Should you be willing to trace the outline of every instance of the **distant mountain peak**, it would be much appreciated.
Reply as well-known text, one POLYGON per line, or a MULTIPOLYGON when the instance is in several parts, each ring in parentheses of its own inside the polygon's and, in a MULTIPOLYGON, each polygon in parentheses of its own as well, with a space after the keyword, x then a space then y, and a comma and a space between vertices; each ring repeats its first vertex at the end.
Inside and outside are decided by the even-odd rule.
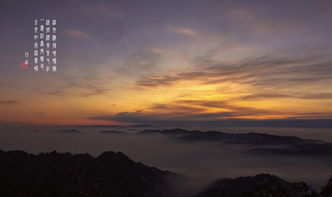
POLYGON ((332 143, 326 142, 319 140, 308 140, 304 139, 294 136, 281 136, 262 133, 248 132, 250 133, 228 133, 216 131, 198 131, 196 130, 190 131, 183 129, 169 129, 165 130, 145 130, 140 132, 140 134, 158 134, 168 136, 178 140, 181 140, 189 142, 206 142, 224 144, 239 144, 252 145, 246 152, 251 153, 262 155, 274 154, 285 155, 291 155, 295 156, 299 155, 306 156, 332 156, 332 143))
POLYGON ((311 197, 318 197, 318 194, 314 191, 315 190, 303 182, 297 183, 290 183, 274 175, 268 174, 261 174, 251 177, 241 177, 233 179, 227 178, 218 179, 209 185, 207 188, 197 195, 195 197, 253 197, 311 197))

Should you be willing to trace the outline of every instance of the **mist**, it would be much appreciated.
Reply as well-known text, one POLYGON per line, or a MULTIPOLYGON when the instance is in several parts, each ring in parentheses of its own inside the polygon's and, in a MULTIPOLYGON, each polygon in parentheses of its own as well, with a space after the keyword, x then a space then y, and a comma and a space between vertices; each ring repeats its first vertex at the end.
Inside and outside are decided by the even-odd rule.
MULTIPOLYGON (((114 132, 109 133, 100 131, 109 129, 82 127, 84 128, 58 127, 13 126, 1 128, 0 135, 0 149, 5 150, 23 150, 32 153, 49 152, 55 150, 59 152, 82 153, 88 153, 96 157, 104 151, 120 151, 124 153, 133 160, 151 166, 181 174, 187 177, 190 183, 193 188, 207 184, 216 179, 225 177, 230 178, 242 176, 250 176, 262 173, 268 173, 276 175, 286 180, 294 182, 299 181, 304 181, 318 189, 324 185, 332 173, 332 159, 315 156, 306 156, 258 155, 246 153, 248 145, 221 144, 214 142, 187 142, 170 138, 166 136, 158 135, 144 135, 138 134, 137 130, 142 130, 144 129, 113 128, 108 130, 116 130, 125 132, 125 134, 114 132)), ((227 129, 232 132, 237 132, 252 131, 253 128, 239 128, 227 129)), ((293 134, 290 129, 288 132, 284 131, 285 136, 295 134, 300 129, 294 130, 293 134)), ((312 138, 316 133, 312 130, 312 136, 308 135, 309 131, 303 132, 308 138, 312 138)), ((275 129, 271 129, 272 133, 278 131, 275 129)), ((327 132, 321 129, 321 133, 327 132)))

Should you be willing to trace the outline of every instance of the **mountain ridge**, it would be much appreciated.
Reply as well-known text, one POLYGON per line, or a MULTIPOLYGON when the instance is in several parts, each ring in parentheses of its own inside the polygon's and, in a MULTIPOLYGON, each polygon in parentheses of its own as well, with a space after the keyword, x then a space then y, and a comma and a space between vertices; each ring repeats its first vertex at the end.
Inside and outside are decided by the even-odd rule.
POLYGON ((164 135, 172 138, 178 140, 189 142, 205 142, 227 144, 242 144, 250 146, 246 152, 256 154, 275 154, 297 156, 332 156, 332 143, 319 140, 308 139, 304 139, 294 136, 283 136, 260 133, 251 132, 245 133, 228 133, 217 131, 201 131, 195 130, 191 131, 183 129, 177 128, 178 129, 154 130, 144 130, 139 132, 139 134, 147 135, 156 134, 164 135))

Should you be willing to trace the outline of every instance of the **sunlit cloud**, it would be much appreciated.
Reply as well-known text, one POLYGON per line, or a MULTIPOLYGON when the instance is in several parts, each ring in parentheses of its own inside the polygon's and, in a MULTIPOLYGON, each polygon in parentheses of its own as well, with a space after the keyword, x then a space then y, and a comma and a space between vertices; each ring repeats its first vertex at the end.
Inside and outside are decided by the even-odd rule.
POLYGON ((93 88, 84 93, 82 93, 84 97, 85 96, 93 96, 104 95, 110 92, 110 90, 105 88, 93 88))
POLYGON ((192 29, 185 27, 169 26, 167 26, 166 29, 171 32, 174 33, 183 35, 188 36, 196 36, 198 33, 192 29))
POLYGON ((239 127, 244 126, 267 127, 299 127, 332 128, 332 123, 331 114, 299 114, 300 116, 284 118, 272 119, 274 118, 265 119, 243 118, 234 118, 234 113, 232 112, 201 113, 197 114, 184 114, 180 113, 170 114, 153 113, 135 112, 123 112, 112 115, 99 116, 91 117, 91 119, 96 120, 101 120, 121 122, 127 124, 148 124, 164 126, 205 126, 209 127, 218 126, 235 126, 239 127))
POLYGON ((166 50, 159 48, 148 48, 143 50, 145 50, 145 51, 160 55, 168 55, 171 53, 166 50))
POLYGON ((249 100, 262 100, 271 99, 286 98, 290 98, 309 99, 316 99, 314 100, 321 99, 328 99, 326 100, 332 99, 332 93, 318 93, 298 92, 295 94, 282 94, 274 93, 276 94, 271 93, 261 94, 253 94, 241 97, 240 99, 249 100))
MULTIPOLYGON (((18 19, 24 13, 26 19, 35 18, 34 12, 0 12, 0 18, 10 22, 2 24, 2 46, 7 50, 2 50, 0 72, 0 90, 4 96, 0 104, 4 110, 0 110, 0 116, 6 120, 61 124, 73 122, 85 123, 108 123, 113 121, 134 122, 162 121, 167 122, 180 120, 187 121, 218 121, 226 119, 243 119, 328 118, 332 112, 328 106, 332 106, 332 91, 330 87, 332 83, 331 29, 329 25, 331 20, 330 3, 317 2, 313 3, 304 2, 300 4, 275 2, 271 4, 262 3, 202 1, 187 5, 183 2, 173 1, 156 2, 96 1, 78 3, 74 1, 58 1, 42 9, 53 14, 59 21, 59 53, 60 71, 53 75, 18 72, 15 66, 19 60, 17 56, 21 46, 31 46, 31 40, 23 41, 26 36, 24 31, 10 31, 14 25, 30 32, 30 23, 18 19), (42 112, 43 116, 37 116, 35 112, 42 112), (14 42, 21 43, 14 46, 14 42), (92 119, 86 117, 100 117, 92 119)), ((5 5, 4 11, 16 7, 19 11, 22 6, 14 1, 5 5)), ((34 10, 33 3, 23 6, 30 10, 34 10)))
POLYGON ((85 32, 75 29, 67 29, 66 31, 65 29, 65 33, 71 36, 77 37, 80 38, 87 39, 91 37, 91 35, 85 32))
POLYGON ((195 71, 181 72, 172 75, 150 76, 144 76, 136 82, 138 86, 156 86, 171 85, 181 81, 187 81, 200 80, 205 84, 216 84, 226 82, 231 82, 244 84, 252 86, 261 86, 274 87, 302 85, 307 85, 310 83, 326 82, 331 80, 332 75, 332 71, 330 66, 332 62, 330 59, 304 58, 294 58, 296 57, 289 58, 285 57, 281 58, 270 57, 264 56, 265 57, 260 57, 238 63, 222 63, 214 62, 210 64, 197 66, 195 71))

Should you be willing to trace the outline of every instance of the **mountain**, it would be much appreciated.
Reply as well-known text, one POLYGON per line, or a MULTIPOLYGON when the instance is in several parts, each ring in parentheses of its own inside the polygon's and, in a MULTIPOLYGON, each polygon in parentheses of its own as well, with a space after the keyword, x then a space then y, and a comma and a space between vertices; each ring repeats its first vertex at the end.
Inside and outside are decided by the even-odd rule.
POLYGON ((319 140, 308 140, 293 136, 282 136, 259 133, 249 132, 251 133, 227 133, 216 131, 206 131, 206 132, 194 130, 195 131, 190 131, 182 129, 171 129, 169 130, 145 130, 138 133, 143 134, 156 134, 165 135, 173 138, 178 140, 182 140, 188 142, 210 142, 226 144, 243 144, 250 145, 250 147, 247 151, 248 153, 261 154, 273 154, 290 155, 294 156, 298 155, 315 156, 332 156, 332 143, 326 142, 319 140))
POLYGON ((103 130, 101 131, 100 132, 100 133, 111 134, 127 134, 125 132, 116 130, 103 130))
MULTIPOLYGON (((41 153, 37 155, 27 153, 23 151, 0 151, 0 196, 3 197, 117 197, 186 197, 190 189, 186 187, 187 179, 181 175, 153 167, 149 167, 141 163, 133 161, 124 154, 120 152, 115 153, 111 151, 105 152, 95 158, 88 154, 59 153, 55 151, 48 153, 41 153)), ((291 183, 286 181, 276 176, 268 174, 260 174, 252 177, 241 177, 233 179, 226 178, 218 179, 206 186, 204 190, 188 197, 301 197, 318 197, 318 194, 309 186, 305 182, 291 183)), ((320 197, 332 197, 332 176, 328 183, 321 191, 320 197)), ((191 188, 192 191, 197 191, 197 188, 191 188)))
POLYGON ((276 176, 268 174, 261 174, 251 177, 241 177, 233 179, 223 178, 224 179, 219 179, 210 184, 206 189, 194 197, 318 197, 318 194, 309 186, 305 182, 295 183, 290 183, 276 176))
POLYGON ((139 134, 145 135, 154 134, 158 134, 174 136, 183 136, 196 133, 200 133, 200 131, 189 131, 184 129, 178 128, 174 129, 171 129, 167 130, 169 129, 161 130, 144 130, 139 132, 139 134))
POLYGON ((332 175, 328 182, 326 186, 323 188, 322 189, 321 194, 320 192, 320 197, 332 197, 332 175))
POLYGON ((47 153, 41 153, 38 155, 29 154, 22 151, 0 151, 0 192, 1 196, 13 196, 36 197, 40 196, 47 197, 72 197, 76 196, 85 197, 107 197, 172 197, 176 196, 175 186, 186 179, 180 175, 152 167, 145 166, 143 163, 134 162, 121 152, 105 152, 95 158, 87 154, 81 154, 59 153, 55 152, 47 153))
POLYGON ((58 130, 58 132, 71 133, 80 133, 80 130, 74 129, 61 129, 63 130, 58 130))

